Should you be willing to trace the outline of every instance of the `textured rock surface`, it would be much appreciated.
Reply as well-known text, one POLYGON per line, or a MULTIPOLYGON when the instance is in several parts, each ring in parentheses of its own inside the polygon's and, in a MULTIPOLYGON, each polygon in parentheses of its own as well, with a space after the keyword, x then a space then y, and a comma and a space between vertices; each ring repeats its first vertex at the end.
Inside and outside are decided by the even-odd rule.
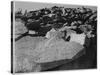
POLYGON ((27 28, 25 27, 23 22, 21 20, 17 20, 16 22, 15 20, 15 38, 16 38, 22 34, 26 32, 27 32, 27 28))
POLYGON ((56 61, 67 59, 72 59, 76 54, 82 50, 83 50, 84 47, 78 43, 74 42, 69 42, 59 41, 55 42, 57 41, 52 41, 51 43, 50 41, 48 45, 41 46, 41 48, 36 49, 36 51, 41 52, 38 56, 39 60, 38 58, 35 62, 40 63, 44 63, 56 61))
POLYGON ((78 43, 74 42, 65 42, 64 40, 57 38, 59 37, 54 37, 50 39, 45 39, 44 41, 44 37, 33 37, 27 36, 20 39, 21 40, 16 41, 15 46, 15 62, 16 62, 15 64, 16 72, 25 72, 36 71, 34 72, 39 71, 41 71, 41 63, 45 63, 57 61, 62 60, 68 59, 72 59, 75 55, 83 49, 83 46, 78 43))
POLYGON ((39 43, 41 41, 45 38, 41 37, 34 37, 26 36, 24 37, 19 40, 15 42, 15 65, 14 63, 15 67, 15 72, 31 72, 29 71, 33 72, 36 71, 34 72, 38 71, 42 70, 41 69, 40 65, 34 62, 35 61, 33 60, 37 58, 33 56, 36 56, 36 54, 33 55, 34 50, 39 43))

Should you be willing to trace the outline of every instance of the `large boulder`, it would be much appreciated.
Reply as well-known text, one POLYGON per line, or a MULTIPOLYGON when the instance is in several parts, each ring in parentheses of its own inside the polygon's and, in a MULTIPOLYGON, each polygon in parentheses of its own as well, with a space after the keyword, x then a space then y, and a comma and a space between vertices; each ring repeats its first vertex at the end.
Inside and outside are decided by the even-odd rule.
POLYGON ((15 23, 15 28, 14 26, 15 30, 15 38, 16 38, 21 35, 27 32, 28 31, 24 24, 21 20, 16 20, 15 23))
MULTIPOLYGON (((79 52, 83 50, 84 48, 80 43, 74 42, 66 42, 62 39, 60 37, 62 36, 58 34, 61 34, 57 32, 56 31, 55 36, 51 37, 50 39, 46 39, 44 40, 42 36, 42 38, 34 37, 27 36, 17 41, 16 40, 15 47, 15 68, 16 72, 25 72, 40 71, 43 69, 41 68, 46 69, 47 69, 48 65, 47 67, 44 66, 43 68, 42 64, 53 62, 55 62, 56 60, 56 62, 68 59, 70 60, 74 58, 74 56, 76 56, 79 52)), ((58 65, 64 64, 62 63, 58 65)), ((52 68, 54 66, 53 64, 52 68)))

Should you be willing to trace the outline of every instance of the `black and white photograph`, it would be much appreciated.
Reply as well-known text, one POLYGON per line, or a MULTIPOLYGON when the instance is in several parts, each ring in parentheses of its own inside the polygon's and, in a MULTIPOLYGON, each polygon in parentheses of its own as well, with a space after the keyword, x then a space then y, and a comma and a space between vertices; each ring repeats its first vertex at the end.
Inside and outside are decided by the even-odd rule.
POLYGON ((97 69, 97 11, 97 6, 83 5, 64 4, 52 3, 33 2, 17 1, 12 1, 11 4, 11 73, 29 73, 42 72, 61 71, 77 70, 90 69, 97 69))

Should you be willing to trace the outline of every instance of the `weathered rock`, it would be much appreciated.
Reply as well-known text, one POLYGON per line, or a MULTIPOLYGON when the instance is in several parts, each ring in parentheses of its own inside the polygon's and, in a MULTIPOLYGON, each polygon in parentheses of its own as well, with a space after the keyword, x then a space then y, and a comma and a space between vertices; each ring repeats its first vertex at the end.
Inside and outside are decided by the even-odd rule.
MULTIPOLYGON (((15 51, 16 65, 15 63, 16 67, 15 67, 16 72, 22 71, 23 72, 36 71, 34 72, 39 71, 41 71, 41 64, 44 63, 52 62, 56 61, 56 62, 61 60, 72 59, 73 59, 74 56, 78 53, 83 50, 84 47, 78 43, 74 42, 65 42, 63 39, 55 37, 55 36, 49 39, 45 39, 45 41, 43 38, 37 37, 32 37, 29 36, 25 37, 19 40, 15 43, 15 51)), ((56 36, 58 36, 57 33, 56 36)))
POLYGON ((17 20, 19 21, 15 21, 15 38, 16 38, 22 34, 28 31, 26 27, 23 25, 25 24, 20 21, 22 20, 17 20))
POLYGON ((38 43, 43 40, 43 37, 34 37, 26 36, 24 37, 19 40, 15 42, 15 51, 14 49, 15 53, 15 60, 14 61, 15 65, 14 63, 15 68, 15 72, 18 72, 16 73, 21 72, 33 72, 36 71, 34 72, 39 71, 41 70, 41 66, 33 61, 35 60, 33 59, 36 59, 36 57, 33 57, 37 55, 35 53, 33 56, 34 50, 36 47, 37 45, 38 47, 38 43))
POLYGON ((54 40, 54 43, 51 43, 47 45, 49 46, 44 46, 44 48, 40 48, 42 52, 38 55, 38 59, 34 62, 41 63, 46 63, 56 61, 67 59, 72 59, 78 52, 82 51, 84 47, 78 43, 74 42, 67 42, 61 41, 55 42, 54 40))

